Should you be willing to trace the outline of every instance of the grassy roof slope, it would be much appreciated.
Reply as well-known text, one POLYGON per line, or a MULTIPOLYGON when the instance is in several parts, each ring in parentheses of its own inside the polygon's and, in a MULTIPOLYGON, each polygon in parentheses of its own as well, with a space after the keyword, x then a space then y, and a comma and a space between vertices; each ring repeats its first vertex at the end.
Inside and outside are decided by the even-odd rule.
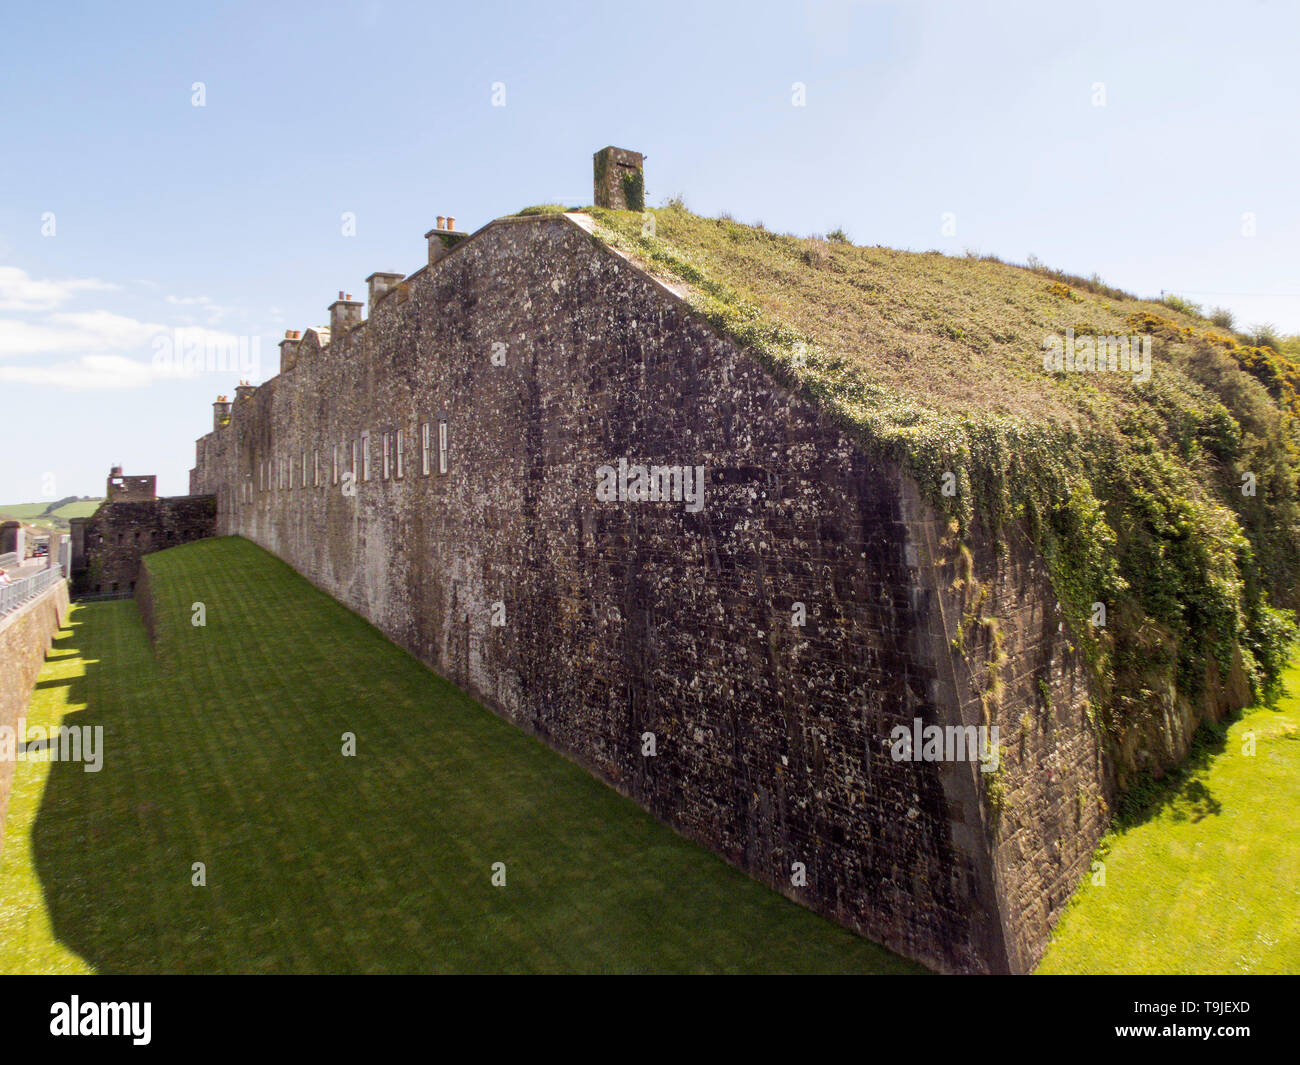
POLYGON ((792 388, 828 409, 860 440, 904 463, 962 536, 977 521, 996 534, 1005 521, 1023 521, 1052 569, 1055 587, 1093 664, 1113 732, 1156 712, 1157 694, 1176 684, 1178 698, 1198 700, 1208 679, 1224 678, 1240 664, 1258 690, 1273 686, 1294 633, 1290 618, 1268 602, 1295 605, 1300 570, 1298 493, 1300 368, 1270 348, 1252 347, 1197 315, 1081 279, 972 256, 958 258, 784 235, 671 206, 645 215, 588 208, 598 238, 677 286, 701 315, 749 350, 792 388), (1044 369, 1045 342, 1068 331, 1077 336, 1150 337, 1153 356, 1149 381, 1126 372, 1051 372, 1044 369), (1105 630, 1088 624, 1099 601, 1115 619, 1105 630))

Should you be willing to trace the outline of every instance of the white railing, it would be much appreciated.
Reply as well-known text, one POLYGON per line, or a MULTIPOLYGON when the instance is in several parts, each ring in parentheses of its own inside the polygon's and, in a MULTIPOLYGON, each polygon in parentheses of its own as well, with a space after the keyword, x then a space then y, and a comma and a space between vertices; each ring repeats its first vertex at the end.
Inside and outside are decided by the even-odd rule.
POLYGON ((0 584, 0 616, 37 597, 63 579, 61 571, 57 567, 43 570, 32 576, 0 584))

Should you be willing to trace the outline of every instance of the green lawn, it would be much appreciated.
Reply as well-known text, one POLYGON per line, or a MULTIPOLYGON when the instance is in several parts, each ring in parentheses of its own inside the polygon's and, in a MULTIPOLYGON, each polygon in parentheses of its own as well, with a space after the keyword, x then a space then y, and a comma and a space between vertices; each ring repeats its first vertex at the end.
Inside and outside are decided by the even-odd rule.
POLYGON ((26 520, 44 515, 49 504, 35 503, 0 505, 0 519, 7 520, 26 520))
POLYGON ((678 836, 581 770, 474 703, 270 556, 243 540, 223 537, 162 552, 148 559, 159 606, 156 657, 132 602, 75 606, 36 686, 28 724, 103 725, 106 754, 103 771, 90 775, 74 764, 20 763, 0 857, 0 972, 777 971, 918 972, 920 968, 794 905, 678 836), (206 862, 207 887, 190 886, 193 862, 206 862), (357 757, 341 756, 342 733, 356 733, 357 757), (190 625, 193 602, 206 604, 207 627, 190 625), (506 863, 506 887, 490 884, 495 862, 506 863))
POLYGON ((54 516, 64 519, 75 517, 88 517, 94 514, 104 499, 92 499, 90 500, 79 500, 67 503, 57 508, 53 512, 54 516))
POLYGON ((1292 668, 1286 677, 1288 693, 1274 709, 1251 709, 1228 728, 1221 749, 1207 757, 1148 820, 1104 840, 1105 886, 1086 883, 1062 919, 1039 973, 1300 973, 1300 669, 1292 668), (1255 738, 1254 756, 1243 753, 1251 732, 1255 738))

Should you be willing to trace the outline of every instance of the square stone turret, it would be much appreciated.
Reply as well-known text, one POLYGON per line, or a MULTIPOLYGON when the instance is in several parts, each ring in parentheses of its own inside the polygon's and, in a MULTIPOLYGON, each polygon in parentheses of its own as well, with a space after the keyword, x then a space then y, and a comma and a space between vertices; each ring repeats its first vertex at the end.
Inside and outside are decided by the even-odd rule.
POLYGON ((301 342, 301 332, 297 330, 286 330, 284 339, 279 343, 280 353, 280 372, 283 373, 294 368, 297 363, 298 348, 301 342))
POLYGON ((221 395, 213 405, 213 429, 216 430, 229 423, 231 414, 231 403, 225 395, 221 395))
POLYGON ((156 499, 156 475, 124 476, 119 465, 111 469, 106 485, 106 503, 152 501, 156 499))
POLYGON ((389 291, 404 280, 405 274, 393 272, 374 272, 366 279, 368 286, 368 313, 373 316, 376 303, 389 291))
POLYGON ((469 234, 455 230, 455 217, 438 216, 436 227, 425 233, 425 237, 428 242, 428 265, 431 267, 452 250, 458 243, 467 238, 469 234))
POLYGON ((351 328, 361 323, 362 319, 363 302, 352 299, 351 295, 340 292, 339 299, 329 306, 330 320, 330 331, 331 337, 338 337, 351 328))
POLYGON ((608 209, 642 211, 645 207, 644 186, 644 156, 640 153, 611 146, 607 146, 594 154, 593 160, 594 178, 594 205, 608 209))

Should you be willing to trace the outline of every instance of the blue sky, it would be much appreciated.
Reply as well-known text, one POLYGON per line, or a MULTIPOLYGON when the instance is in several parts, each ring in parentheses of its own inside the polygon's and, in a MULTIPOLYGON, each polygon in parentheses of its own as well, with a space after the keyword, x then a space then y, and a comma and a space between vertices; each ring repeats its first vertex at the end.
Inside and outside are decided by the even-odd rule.
POLYGON ((947 3, 483 3, 435 5, 366 0, 358 4, 10 4, 0 51, 0 504, 102 492, 109 464, 159 476, 160 493, 184 494, 196 438, 211 427, 211 401, 234 388, 238 373, 164 374, 154 365, 159 343, 182 327, 201 337, 257 339, 261 381, 274 374, 283 330, 324 323, 339 288, 362 296, 371 271, 418 269, 436 214, 453 215, 466 231, 530 203, 591 201, 591 152, 609 143, 645 152, 649 202, 680 194, 692 209, 808 235, 842 226, 856 242, 959 254, 971 248, 1021 262, 1028 256, 1150 296, 1167 291, 1300 333, 1300 204, 1297 199, 1298 6, 1282 2, 1073 4, 947 3), (505 106, 493 106, 493 84, 505 85, 505 106))

